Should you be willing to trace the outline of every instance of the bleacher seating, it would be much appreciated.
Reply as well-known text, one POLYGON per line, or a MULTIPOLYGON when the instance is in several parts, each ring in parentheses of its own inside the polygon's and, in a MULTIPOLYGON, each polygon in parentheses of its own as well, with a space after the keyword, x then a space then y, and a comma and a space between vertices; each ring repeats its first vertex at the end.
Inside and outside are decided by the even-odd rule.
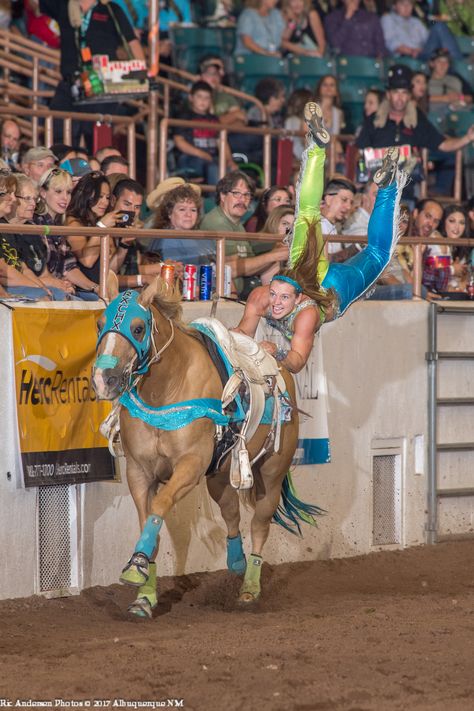
POLYGON ((336 74, 337 69, 336 65, 336 61, 328 57, 321 57, 323 58, 294 55, 288 60, 290 74, 292 81, 292 89, 306 88, 312 91, 320 78, 328 74, 336 74))
POLYGON ((355 56, 350 56, 340 55, 337 60, 337 74, 339 79, 356 78, 363 78, 383 82, 386 76, 385 67, 383 60, 378 60, 371 57, 355 56))
POLYGON ((467 61, 457 61, 452 64, 452 70, 457 74, 461 76, 471 88, 471 91, 474 86, 474 61, 467 61))
POLYGON ((220 28, 171 26, 169 30, 173 48, 173 61, 175 66, 193 73, 197 73, 200 58, 206 54, 215 53, 225 58, 232 54, 235 42, 235 28, 220 28))
POLYGON ((456 36, 456 40, 459 47, 464 56, 469 57, 470 55, 474 55, 474 38, 467 36, 456 36))
POLYGON ((247 93, 253 93, 256 86, 261 79, 270 77, 281 80, 286 88, 290 90, 291 78, 289 73, 288 60, 276 57, 250 54, 246 55, 240 55, 235 57, 235 71, 238 81, 238 85, 241 90, 247 93))

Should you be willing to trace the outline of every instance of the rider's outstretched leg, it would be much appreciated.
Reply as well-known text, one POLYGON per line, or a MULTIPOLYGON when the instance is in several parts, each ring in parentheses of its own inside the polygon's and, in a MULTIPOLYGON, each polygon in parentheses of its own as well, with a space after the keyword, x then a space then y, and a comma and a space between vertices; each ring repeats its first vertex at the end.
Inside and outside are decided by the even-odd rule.
POLYGON ((374 180, 379 186, 375 204, 368 226, 368 246, 360 252, 343 263, 331 263, 322 283, 322 287, 335 289, 339 300, 339 315, 343 314, 350 305, 364 294, 375 282, 388 264, 395 248, 399 232, 399 210, 401 194, 407 181, 407 174, 397 170, 398 149, 391 149, 385 157, 381 169, 374 175, 374 180))

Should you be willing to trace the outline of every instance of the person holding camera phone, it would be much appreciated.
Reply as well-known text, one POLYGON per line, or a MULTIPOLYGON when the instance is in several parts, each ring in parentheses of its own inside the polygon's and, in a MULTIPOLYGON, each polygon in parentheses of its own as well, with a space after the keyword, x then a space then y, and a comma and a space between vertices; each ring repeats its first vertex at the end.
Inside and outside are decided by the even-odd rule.
MULTIPOLYGON (((97 226, 101 228, 114 227, 123 222, 123 213, 121 209, 111 211, 111 191, 107 178, 98 172, 91 172, 80 179, 72 192, 71 201, 66 214, 66 226, 88 227, 97 226)), ((80 236, 69 236, 67 240, 82 272, 94 283, 98 285, 100 278, 100 234, 92 237, 80 236)), ((119 254, 119 247, 114 243, 112 252, 110 256, 110 268, 117 272, 125 256, 126 252, 119 254)))

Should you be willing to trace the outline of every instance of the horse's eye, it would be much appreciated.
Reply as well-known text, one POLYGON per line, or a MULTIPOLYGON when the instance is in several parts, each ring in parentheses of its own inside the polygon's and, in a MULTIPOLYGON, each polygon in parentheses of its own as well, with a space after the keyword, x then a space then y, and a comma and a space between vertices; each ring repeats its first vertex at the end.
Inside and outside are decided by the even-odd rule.
POLYGON ((133 331, 133 335, 136 336, 140 336, 143 332, 143 326, 136 326, 133 331))

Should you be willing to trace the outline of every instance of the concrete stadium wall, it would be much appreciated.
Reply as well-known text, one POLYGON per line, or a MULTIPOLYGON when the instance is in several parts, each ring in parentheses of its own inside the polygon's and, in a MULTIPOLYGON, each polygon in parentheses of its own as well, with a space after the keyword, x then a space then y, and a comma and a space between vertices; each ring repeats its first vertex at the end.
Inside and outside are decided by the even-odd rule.
MULTIPOLYGON (((412 546, 425 542, 427 474, 427 372, 426 363, 428 306, 423 302, 366 302, 354 305, 344 318, 323 327, 323 348, 330 407, 329 420, 332 462, 324 465, 297 467, 294 480, 301 499, 318 504, 328 512, 320 521, 318 529, 304 528, 304 540, 299 539, 274 525, 264 552, 266 561, 273 563, 348 556, 367 553, 381 548, 373 542, 373 505, 372 466, 374 453, 398 452, 401 465, 401 520, 400 543, 386 547, 412 546)), ((13 395, 11 358, 12 346, 8 315, 0 312, 3 339, 0 344, 3 377, 0 382, 0 409, 3 425, 0 429, 0 553, 3 565, 0 587, 0 598, 27 596, 37 592, 37 490, 19 488, 21 477, 16 459, 16 424, 12 420, 13 395)), ((94 483, 72 487, 77 503, 78 571, 77 589, 116 582, 120 571, 130 555, 138 535, 137 515, 126 485, 124 464, 121 460, 122 481, 94 483)), ((225 568, 225 530, 217 507, 210 501, 204 483, 171 511, 162 532, 158 562, 159 575, 167 575, 225 568)), ((217 315, 227 326, 235 325, 241 312, 241 306, 226 303, 220 306, 217 315)), ((184 306, 186 320, 209 315, 209 306, 201 302, 184 306)), ((249 514, 244 511, 242 527, 245 548, 250 553, 249 514)))

